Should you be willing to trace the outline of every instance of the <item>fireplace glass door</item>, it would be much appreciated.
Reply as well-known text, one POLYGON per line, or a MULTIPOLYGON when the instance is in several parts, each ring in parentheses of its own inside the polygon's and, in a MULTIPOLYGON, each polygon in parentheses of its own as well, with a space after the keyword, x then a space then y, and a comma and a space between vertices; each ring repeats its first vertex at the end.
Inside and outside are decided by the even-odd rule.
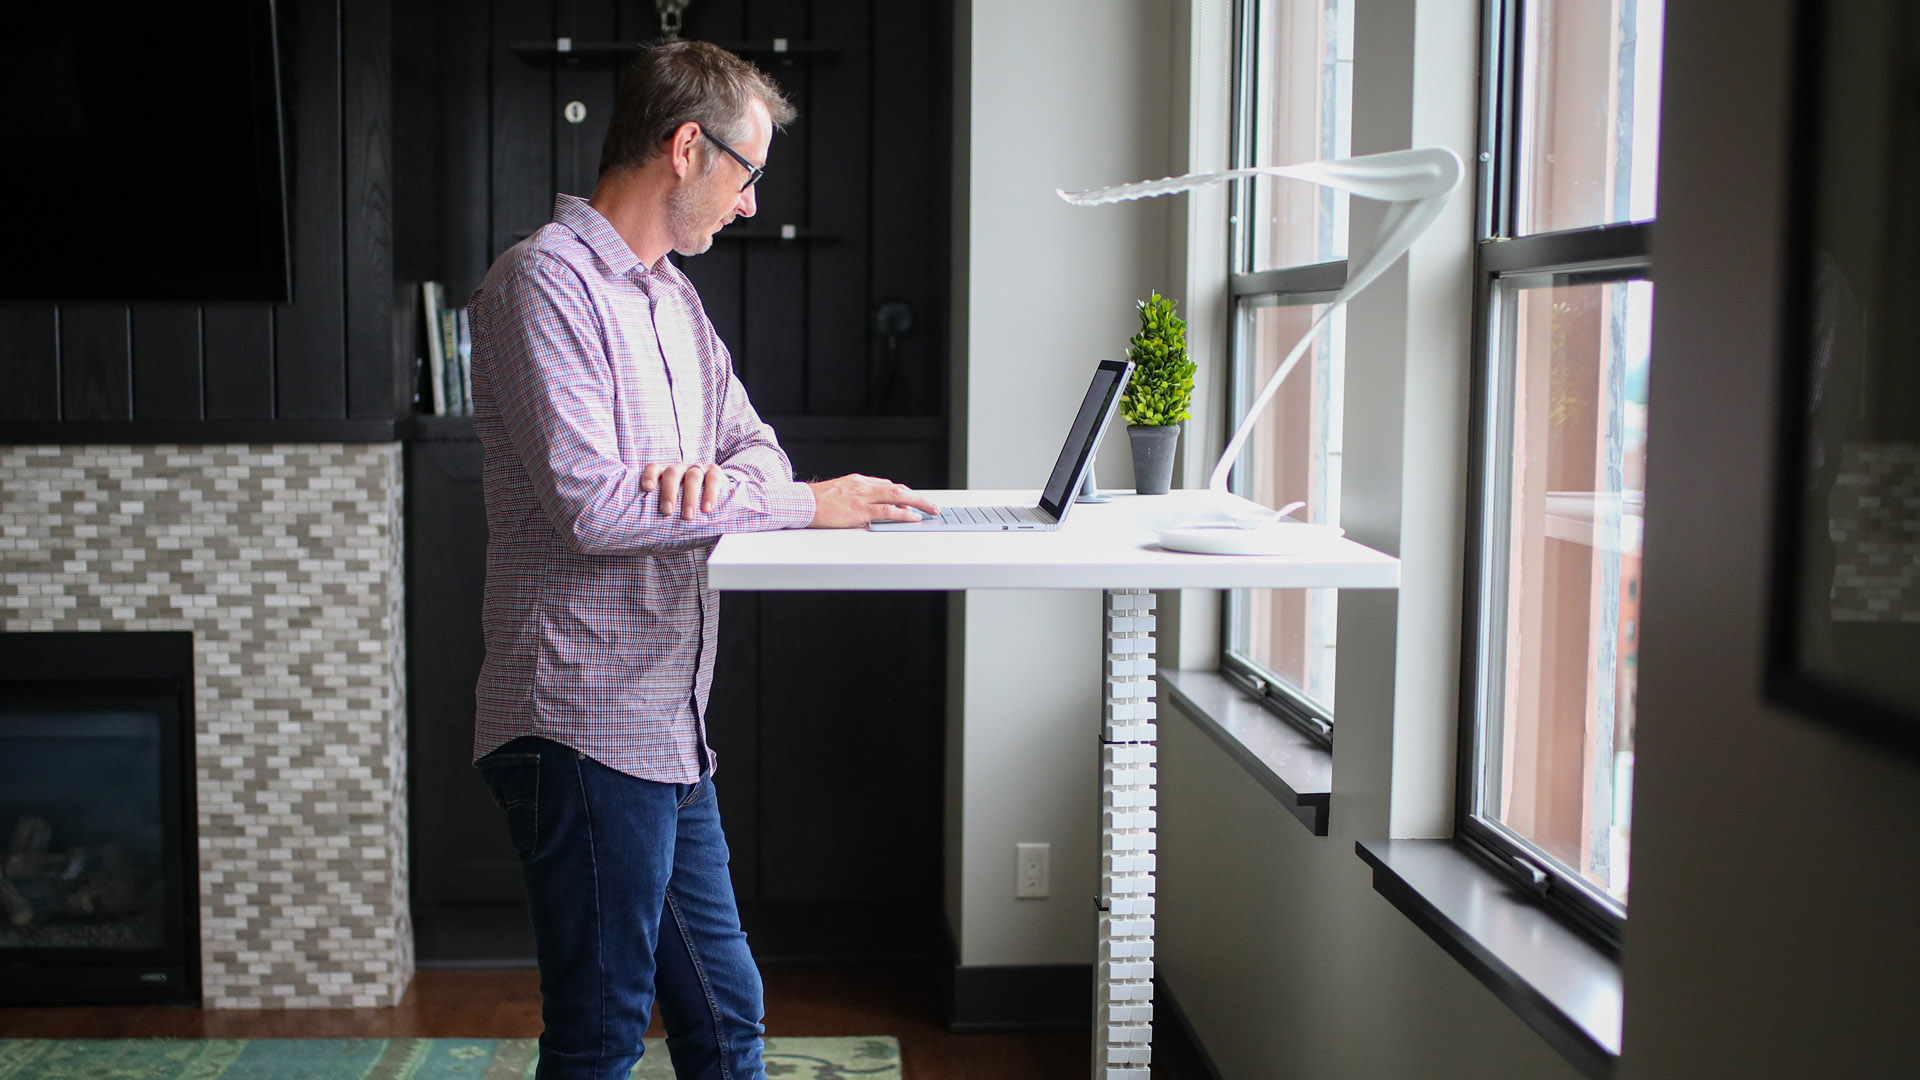
POLYGON ((111 682, 84 684, 7 684, 0 693, 0 970, 6 970, 4 998, 49 1002, 67 1000, 176 1000, 194 993, 186 962, 188 937, 183 799, 185 756, 177 685, 111 682))

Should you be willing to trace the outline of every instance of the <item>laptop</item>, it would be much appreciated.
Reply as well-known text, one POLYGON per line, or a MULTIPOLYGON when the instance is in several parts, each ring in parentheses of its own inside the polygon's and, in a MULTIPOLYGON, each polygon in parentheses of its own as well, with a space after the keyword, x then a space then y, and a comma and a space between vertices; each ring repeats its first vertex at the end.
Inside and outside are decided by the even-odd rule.
POLYGON ((1049 531, 1059 528, 1094 461, 1096 451, 1115 413, 1134 365, 1128 360, 1107 360, 1098 365, 1037 506, 965 506, 944 508, 941 514, 917 522, 873 521, 867 527, 874 531, 953 531, 986 532, 1049 531))

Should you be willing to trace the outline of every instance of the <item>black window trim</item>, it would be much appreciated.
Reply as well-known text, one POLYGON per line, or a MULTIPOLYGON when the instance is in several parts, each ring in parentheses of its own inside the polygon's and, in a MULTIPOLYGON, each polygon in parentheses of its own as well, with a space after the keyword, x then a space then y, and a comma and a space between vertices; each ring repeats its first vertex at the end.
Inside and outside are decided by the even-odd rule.
POLYGON ((1496 311, 1496 296, 1504 285, 1579 284, 1652 279, 1651 222, 1621 223, 1513 237, 1519 171, 1519 47, 1524 0, 1483 0, 1484 54, 1497 60, 1483 67, 1478 205, 1480 221, 1474 261, 1473 364, 1470 404, 1462 622, 1455 814, 1455 843, 1495 873, 1616 956, 1625 924, 1625 912, 1578 876, 1561 870, 1512 833, 1475 816, 1484 655, 1482 629, 1486 613, 1505 604, 1504 579, 1496 575, 1489 581, 1494 525, 1505 520, 1504 493, 1493 484, 1500 429, 1491 413, 1493 380, 1501 380, 1499 400, 1505 401, 1511 372, 1499 349, 1511 337, 1493 322, 1512 313, 1496 311))
MULTIPOLYGON (((1250 226, 1255 210, 1253 182, 1237 180, 1230 204, 1229 238, 1228 373, 1224 388, 1228 426, 1238 422, 1241 404, 1239 391, 1244 313, 1258 307, 1325 303, 1347 282, 1347 259, 1256 271, 1252 269, 1253 251, 1250 226)), ((1278 676, 1232 648, 1236 590, 1222 590, 1219 667, 1221 674, 1285 722, 1325 749, 1331 746, 1333 715, 1278 676)), ((1257 83, 1258 13, 1260 0, 1238 0, 1234 8, 1234 61, 1231 118, 1232 167, 1251 166, 1255 137, 1252 120, 1256 113, 1253 97, 1257 83)))

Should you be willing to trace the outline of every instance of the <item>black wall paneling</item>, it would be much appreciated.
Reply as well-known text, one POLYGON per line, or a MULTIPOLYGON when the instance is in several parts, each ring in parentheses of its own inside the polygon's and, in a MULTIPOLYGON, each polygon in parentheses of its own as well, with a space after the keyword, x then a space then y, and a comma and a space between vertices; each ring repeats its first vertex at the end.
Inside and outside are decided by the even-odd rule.
POLYGON ((904 303, 911 322, 908 331, 890 337, 875 330, 868 335, 863 355, 871 358, 867 388, 868 411, 886 414, 940 415, 944 412, 945 386, 945 201, 941 194, 947 186, 948 91, 944 75, 951 63, 942 53, 946 21, 933 4, 881 2, 873 3, 874 37, 889 47, 873 49, 871 196, 869 225, 873 238, 866 310, 870 315, 884 302, 904 303), (941 223, 939 236, 929 236, 929 223, 941 223), (909 236, 919 242, 893 242, 909 236))
POLYGON ((347 416, 358 418, 390 417, 410 410, 411 367, 393 352, 393 336, 392 165, 392 113, 391 64, 361 60, 392 57, 390 0, 344 0, 341 15, 341 47, 348 60, 341 72, 343 153, 342 248, 344 252, 344 350, 347 416))
MULTIPOLYGON (((806 274, 806 251, 798 244, 750 244, 744 249, 741 288, 744 304, 743 348, 751 355, 749 392, 761 412, 807 412, 808 363, 805 352, 809 281, 806 274)), ((776 137, 769 151, 768 174, 756 187, 757 217, 728 228, 776 229, 783 224, 804 225, 813 133, 819 117, 813 116, 812 64, 775 65, 769 72, 779 81, 799 114, 787 133, 776 137)), ((748 38, 805 37, 806 0, 747 0, 744 31, 748 38)))
POLYGON ((475 705, 474 682, 481 653, 479 581, 483 580, 486 527, 480 491, 482 458, 478 444, 470 441, 417 441, 408 445, 406 459, 409 726, 410 880, 422 962, 455 958, 499 960, 531 955, 518 862, 496 810, 470 765, 475 705), (503 939, 497 931, 517 926, 519 931, 503 939))
POLYGON ((269 420, 274 416, 273 308, 265 305, 219 304, 205 306, 203 313, 203 357, 205 414, 208 420, 269 420))
MULTIPOLYGON (((555 114, 550 123, 554 169, 552 190, 585 197, 591 195, 597 180, 599 158, 612 106, 619 66, 604 64, 560 64, 552 67, 554 84, 552 103, 555 114), (569 106, 577 101, 582 107, 578 124, 567 116, 569 106)), ((578 40, 617 40, 620 36, 614 0, 571 0, 558 7, 556 34, 578 40)))
POLYGON ((133 415, 144 420, 195 421, 203 418, 201 359, 201 309, 196 305, 144 303, 132 306, 133 415))
POLYGON ((938 895, 940 877, 941 755, 944 725, 945 595, 921 593, 799 593, 761 593, 761 621, 770 631, 759 636, 759 681, 778 701, 760 711, 759 755, 779 768, 762 767, 759 815, 757 900, 776 902, 916 902, 938 895))
POLYGON ((58 419, 60 403, 60 369, 58 351, 58 308, 45 304, 0 304, 0 371, 5 373, 6 391, 0 394, 0 421, 52 421, 58 419))
POLYGON ((866 371, 871 285, 867 226, 870 214, 870 161, 885 150, 870 126, 872 101, 870 32, 873 0, 857 3, 819 4, 812 11, 814 37, 843 44, 843 60, 807 67, 815 110, 808 143, 806 222, 817 229, 840 234, 842 241, 807 245, 802 253, 811 290, 805 329, 808 364, 807 411, 822 414, 857 414, 870 411, 866 371))
POLYGON ((550 220, 553 202, 553 129, 557 116, 553 99, 553 67, 523 62, 509 51, 510 41, 553 39, 556 3, 551 0, 494 0, 491 77, 492 144, 491 241, 488 247, 488 261, 550 220))
MULTIPOLYGON (((132 302, 128 303, 0 304, 0 366, 10 390, 0 405, 0 441, 155 441, 161 438, 189 441, 382 441, 394 438, 394 419, 410 410, 410 362, 394 349, 390 4, 384 0, 281 0, 277 5, 294 292, 290 304, 132 302)), ((219 221, 177 222, 187 244, 194 229, 218 229, 219 221)))
POLYGON ((130 322, 128 306, 121 304, 74 303, 63 306, 60 343, 63 419, 86 420, 125 420, 131 418, 130 322))
POLYGON ((292 303, 277 306, 275 322, 275 416, 304 419, 345 417, 346 397, 344 351, 342 188, 341 36, 338 0, 297 0, 280 8, 283 35, 290 34, 295 59, 283 76, 283 93, 294 150, 287 163, 290 203, 295 209, 289 220, 294 284, 292 303))

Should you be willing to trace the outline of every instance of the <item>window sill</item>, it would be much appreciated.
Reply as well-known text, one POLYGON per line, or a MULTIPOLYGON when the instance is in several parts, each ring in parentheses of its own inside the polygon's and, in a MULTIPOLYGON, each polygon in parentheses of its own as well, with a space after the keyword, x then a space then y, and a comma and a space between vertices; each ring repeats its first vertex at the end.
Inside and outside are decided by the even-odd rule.
POLYGON ((1355 843, 1358 855, 1374 869, 1374 889, 1447 951, 1585 1075, 1597 1079, 1611 1076, 1620 1051, 1623 997, 1619 961, 1578 934, 1480 864, 1451 840, 1393 840, 1355 843))
POLYGON ((1332 754, 1276 716, 1216 671, 1164 670, 1159 673, 1162 701, 1171 701, 1317 836, 1327 836, 1332 765, 1332 754))

